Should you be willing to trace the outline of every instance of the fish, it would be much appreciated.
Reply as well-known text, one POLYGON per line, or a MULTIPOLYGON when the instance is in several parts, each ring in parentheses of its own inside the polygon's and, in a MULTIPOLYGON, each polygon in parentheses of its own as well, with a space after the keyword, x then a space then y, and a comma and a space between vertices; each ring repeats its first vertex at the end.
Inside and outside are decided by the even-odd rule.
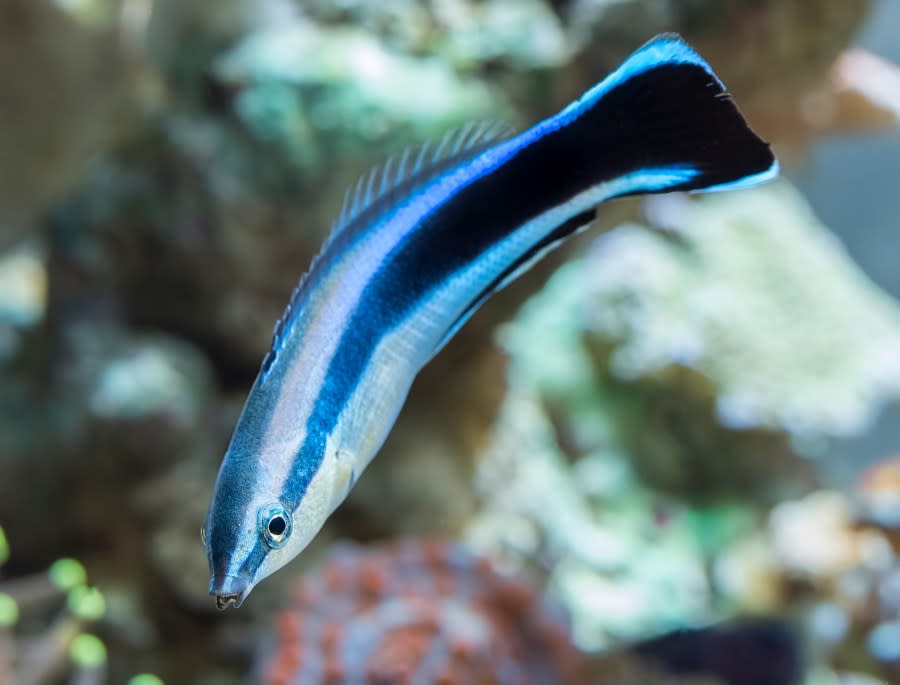
POLYGON ((220 609, 240 606, 254 586, 300 554, 346 496, 391 431, 416 375, 490 296, 512 281, 548 252, 590 224, 600 203, 625 196, 683 191, 721 191, 749 187, 777 177, 780 168, 768 144, 752 131, 708 63, 676 34, 661 34, 640 48, 607 77, 556 114, 517 134, 497 125, 473 125, 392 158, 360 179, 348 195, 328 238, 290 298, 249 394, 218 472, 203 534, 210 572, 209 591, 220 609))

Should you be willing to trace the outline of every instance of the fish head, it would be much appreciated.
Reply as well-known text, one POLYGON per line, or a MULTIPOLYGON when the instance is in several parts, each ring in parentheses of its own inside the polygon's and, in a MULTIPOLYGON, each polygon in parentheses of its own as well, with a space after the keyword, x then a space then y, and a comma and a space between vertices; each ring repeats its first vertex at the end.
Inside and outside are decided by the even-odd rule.
POLYGON ((271 449, 266 449, 261 460, 252 461, 234 453, 241 441, 233 440, 218 476, 203 534, 210 572, 209 594, 215 596, 218 608, 239 607, 256 584, 284 566, 304 550, 346 495, 355 480, 354 461, 344 451, 328 449, 327 440, 320 455, 300 454, 283 445, 284 454, 273 454, 271 449), (294 471, 277 467, 283 462, 295 463, 296 458, 312 472, 300 495, 295 495, 295 484, 283 475, 294 471))

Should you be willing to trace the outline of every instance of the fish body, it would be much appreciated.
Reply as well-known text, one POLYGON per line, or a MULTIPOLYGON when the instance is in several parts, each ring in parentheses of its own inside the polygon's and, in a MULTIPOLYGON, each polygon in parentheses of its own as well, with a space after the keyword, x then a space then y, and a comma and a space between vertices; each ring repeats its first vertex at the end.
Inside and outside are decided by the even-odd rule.
POLYGON ((596 205, 612 198, 643 193, 732 189, 762 182, 777 175, 778 166, 768 146, 750 130, 707 63, 678 37, 664 34, 634 53, 620 68, 559 113, 515 136, 477 127, 393 161, 363 179, 348 200, 326 244, 295 291, 252 388, 221 466, 204 531, 211 576, 210 591, 220 606, 239 605, 256 583, 284 565, 308 544, 383 444, 418 373, 486 299, 553 247, 592 221, 596 205))

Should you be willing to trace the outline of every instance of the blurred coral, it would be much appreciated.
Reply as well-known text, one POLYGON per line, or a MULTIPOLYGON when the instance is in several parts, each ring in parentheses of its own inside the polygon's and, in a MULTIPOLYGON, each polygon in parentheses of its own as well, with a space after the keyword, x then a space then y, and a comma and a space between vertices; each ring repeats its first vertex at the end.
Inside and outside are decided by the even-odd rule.
MULTIPOLYGON (((818 487, 814 461, 806 457, 825 441, 863 432, 883 405, 900 394, 900 308, 863 276, 789 185, 783 184, 759 190, 692 201, 672 196, 649 205, 653 229, 628 224, 599 239, 584 257, 562 268, 502 332, 502 342, 510 354, 509 385, 492 441, 479 464, 478 485, 485 506, 469 527, 469 541, 485 554, 546 569, 552 591, 572 613, 577 641, 585 647, 604 647, 685 626, 700 626, 731 615, 733 602, 710 572, 728 541, 750 533, 772 505, 818 487)), ((779 559, 789 559, 792 550, 808 564, 827 563, 840 538, 824 539, 810 528, 785 530, 779 559)), ((773 593, 770 582, 757 582, 758 601, 773 593)), ((832 521, 820 514, 806 521, 832 521)))
POLYGON ((841 54, 830 74, 828 91, 818 97, 809 97, 808 105, 809 117, 821 127, 839 130, 850 128, 896 128, 900 123, 900 67, 869 52, 857 48, 848 50, 841 54))
POLYGON ((786 181, 743 193, 708 197, 692 202, 674 196, 655 200, 648 207, 654 232, 629 225, 598 241, 586 265, 593 275, 585 293, 588 334, 596 355, 609 362, 612 375, 626 383, 657 377, 665 384, 666 373, 681 367, 695 372, 682 379, 684 396, 707 390, 715 395, 715 418, 722 426, 736 430, 767 429, 785 432, 797 441, 812 441, 858 434, 867 428, 887 401, 900 397, 900 307, 870 281, 792 187, 786 181))
MULTIPOLYGON (((897 531, 900 535, 900 454, 880 461, 868 468, 862 475, 856 487, 856 498, 860 511, 860 518, 889 531, 897 531)), ((900 551, 900 536, 895 547, 900 551)))
POLYGON ((748 611, 783 611, 787 606, 802 623, 815 661, 839 671, 851 670, 879 676, 892 683, 900 680, 900 623, 900 543, 896 525, 874 524, 864 504, 836 491, 817 491, 800 500, 782 503, 773 510, 765 528, 723 549, 716 564, 716 578, 722 592, 729 595, 736 606, 748 611), (770 587, 765 597, 757 589, 762 585, 770 587))
POLYGON ((374 550, 341 545, 333 550, 322 568, 302 581, 289 608, 280 615, 275 647, 264 660, 253 683, 266 682, 273 685, 359 683, 394 685, 422 682, 441 684, 501 685, 506 684, 558 685, 582 683, 582 658, 570 644, 564 624, 540 599, 539 589, 529 583, 500 575, 485 561, 476 559, 459 546, 444 541, 390 543, 374 550))

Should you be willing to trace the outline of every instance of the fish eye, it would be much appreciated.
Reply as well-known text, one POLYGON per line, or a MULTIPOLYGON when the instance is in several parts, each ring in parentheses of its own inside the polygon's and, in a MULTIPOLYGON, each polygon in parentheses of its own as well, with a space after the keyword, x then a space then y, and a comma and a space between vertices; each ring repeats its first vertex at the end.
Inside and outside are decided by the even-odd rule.
POLYGON ((273 516, 269 521, 267 529, 270 535, 275 536, 283 535, 286 528, 286 521, 280 516, 273 516))
POLYGON ((276 504, 266 506, 260 509, 259 524, 261 534, 267 545, 274 549, 280 548, 285 543, 291 532, 291 519, 286 510, 280 505, 276 504))

